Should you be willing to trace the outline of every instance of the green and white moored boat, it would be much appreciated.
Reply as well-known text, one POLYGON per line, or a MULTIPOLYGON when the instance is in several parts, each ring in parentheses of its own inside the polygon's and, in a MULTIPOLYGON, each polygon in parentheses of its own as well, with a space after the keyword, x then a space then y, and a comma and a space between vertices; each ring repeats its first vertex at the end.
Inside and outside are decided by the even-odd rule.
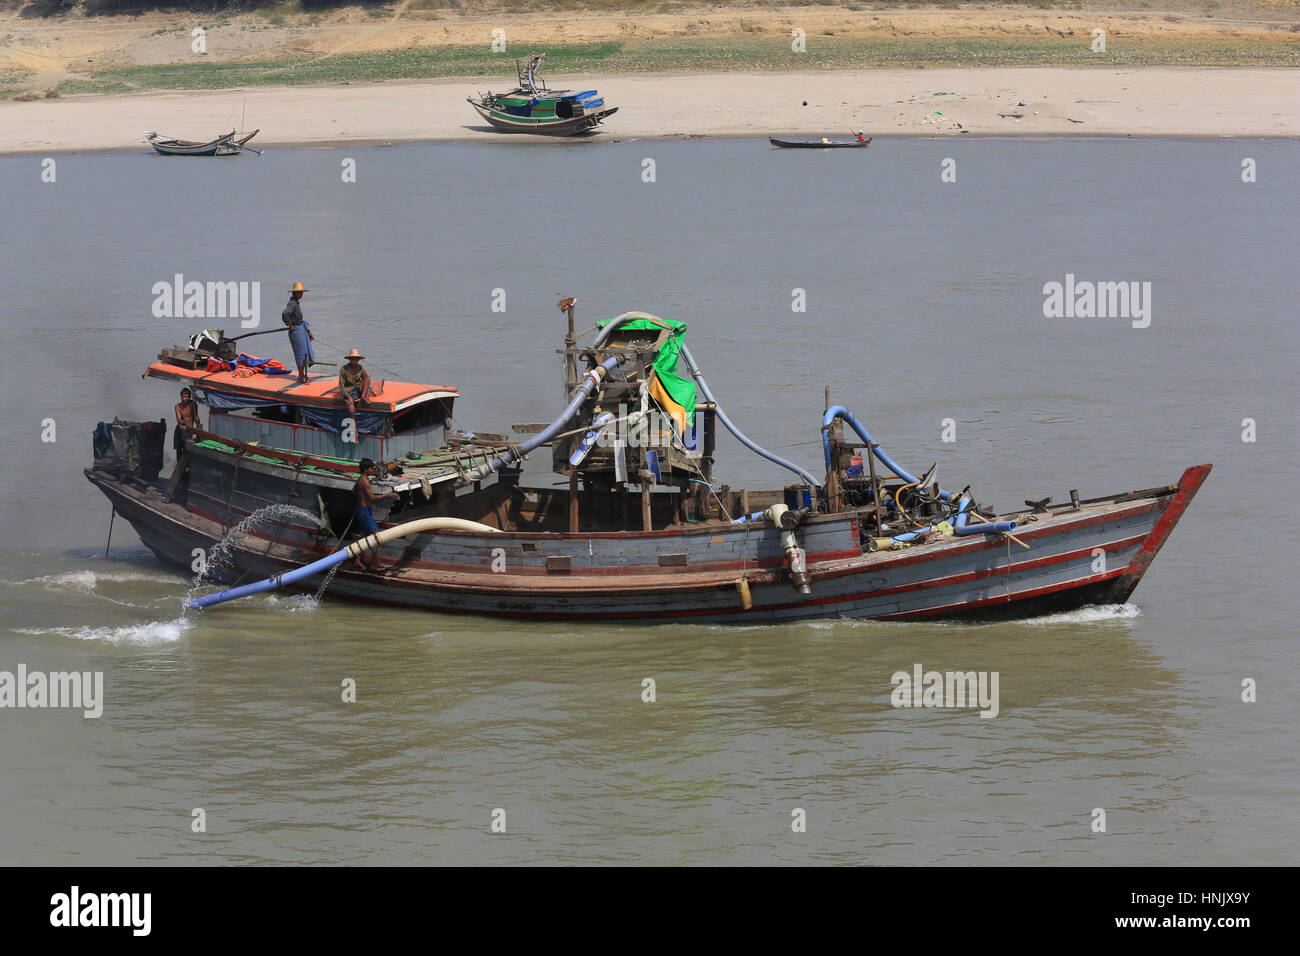
POLYGON ((483 118, 499 131, 548 135, 570 135, 591 130, 617 111, 617 107, 607 106, 597 91, 549 91, 539 75, 539 67, 546 54, 532 53, 524 64, 516 61, 519 86, 511 92, 503 94, 484 93, 467 99, 483 118))

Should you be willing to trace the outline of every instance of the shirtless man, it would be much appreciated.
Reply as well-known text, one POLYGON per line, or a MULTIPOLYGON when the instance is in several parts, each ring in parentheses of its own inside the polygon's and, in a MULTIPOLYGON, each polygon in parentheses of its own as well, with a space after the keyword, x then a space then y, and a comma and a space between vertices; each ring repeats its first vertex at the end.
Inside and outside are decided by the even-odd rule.
POLYGON ((184 452, 185 444, 184 439, 187 431, 194 428, 201 428, 198 406, 193 399, 190 388, 183 388, 180 393, 181 401, 175 405, 176 426, 174 430, 174 449, 178 458, 184 452))
MULTIPOLYGON (((359 464, 359 477, 353 488, 356 498, 356 523, 362 537, 378 532, 378 526, 374 519, 371 506, 375 500, 395 499, 399 496, 394 493, 375 494, 368 479, 378 471, 372 459, 364 457, 359 464)), ((366 556, 370 559, 369 570, 379 573, 377 550, 360 553, 355 560, 358 568, 364 571, 367 567, 366 556)))

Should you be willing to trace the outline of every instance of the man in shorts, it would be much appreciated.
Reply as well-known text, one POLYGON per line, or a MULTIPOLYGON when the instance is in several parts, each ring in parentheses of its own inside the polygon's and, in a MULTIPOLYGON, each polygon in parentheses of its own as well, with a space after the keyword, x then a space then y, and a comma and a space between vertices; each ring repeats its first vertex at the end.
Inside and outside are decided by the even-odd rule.
MULTIPOLYGON (((359 476, 354 487, 354 493, 356 497, 356 526, 362 537, 375 533, 379 530, 372 512, 372 505, 376 500, 393 499, 399 497, 394 493, 375 494, 369 482, 370 477, 377 473, 377 467, 371 458, 363 458, 359 464, 359 476)), ((377 549, 372 549, 357 556, 355 560, 359 569, 364 570, 368 569, 375 573, 379 572, 377 549), (369 563, 365 560, 369 556, 369 563)))

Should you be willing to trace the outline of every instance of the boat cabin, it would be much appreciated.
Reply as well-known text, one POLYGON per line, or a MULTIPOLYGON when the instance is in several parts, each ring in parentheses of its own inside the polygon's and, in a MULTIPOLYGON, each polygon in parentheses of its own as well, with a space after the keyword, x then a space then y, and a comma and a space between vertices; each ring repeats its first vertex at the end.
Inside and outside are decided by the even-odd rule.
POLYGON ((445 446, 452 421, 452 409, 459 392, 456 388, 373 378, 374 395, 357 412, 354 429, 347 426, 348 411, 334 375, 317 375, 308 384, 299 384, 295 375, 261 373, 246 369, 209 371, 206 358, 200 361, 186 350, 169 349, 147 368, 146 376, 179 382, 190 388, 196 401, 209 407, 207 431, 218 436, 269 448, 353 462, 368 457, 376 461, 391 461, 445 446))

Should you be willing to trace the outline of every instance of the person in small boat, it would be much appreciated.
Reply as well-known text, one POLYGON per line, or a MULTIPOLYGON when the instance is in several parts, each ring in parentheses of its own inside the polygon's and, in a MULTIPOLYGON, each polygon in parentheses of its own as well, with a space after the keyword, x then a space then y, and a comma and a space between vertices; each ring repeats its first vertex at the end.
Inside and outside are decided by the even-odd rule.
POLYGON ((192 397, 192 391, 188 388, 183 388, 180 393, 181 401, 175 405, 175 411, 176 425, 174 431, 174 449, 178 457, 183 453, 185 445, 185 435, 190 429, 201 428, 198 406, 192 397))
MULTIPOLYGON (((379 529, 371 511, 375 500, 394 499, 398 497, 395 493, 375 494, 369 482, 370 477, 377 473, 377 467, 371 458, 363 458, 359 463, 359 476, 354 486, 354 492, 356 500, 356 527, 362 537, 373 534, 379 529)), ((364 571, 367 567, 374 572, 379 572, 377 551, 373 549, 356 556, 355 561, 358 568, 364 571), (370 561, 367 566, 367 555, 370 561)))
POLYGON ((346 403, 349 417, 356 423, 356 404, 363 404, 370 399, 372 393, 371 380, 369 374, 360 363, 365 357, 354 347, 346 356, 346 363, 339 370, 339 389, 346 403))
POLYGON ((315 360, 311 343, 315 338, 303 316, 300 302, 306 290, 301 282, 295 282, 290 292, 290 299, 282 313, 282 320, 288 329, 290 342, 298 372, 298 383, 303 384, 308 383, 308 369, 315 360))
POLYGON ((865 133, 860 130, 857 134, 857 142, 863 142, 866 140, 865 133))

